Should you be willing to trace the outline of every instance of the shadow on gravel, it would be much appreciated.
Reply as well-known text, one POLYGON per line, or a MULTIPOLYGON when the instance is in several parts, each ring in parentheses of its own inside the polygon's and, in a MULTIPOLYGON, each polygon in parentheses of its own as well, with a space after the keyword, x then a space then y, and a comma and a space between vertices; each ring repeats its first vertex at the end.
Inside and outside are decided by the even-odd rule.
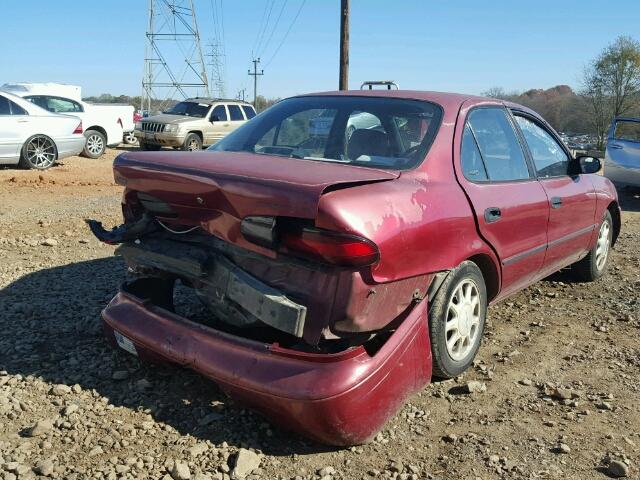
POLYGON ((336 450, 306 440, 302 437, 269 424, 260 416, 235 404, 222 393, 213 382, 192 372, 168 365, 153 365, 139 362, 134 356, 112 349, 102 334, 100 312, 114 294, 124 278, 125 266, 120 258, 114 257, 76 263, 26 274, 0 291, 0 369, 15 374, 39 376, 51 384, 79 385, 86 390, 94 390, 112 404, 151 414, 155 421, 168 424, 182 434, 189 434, 202 440, 261 449, 265 454, 281 456, 336 450))

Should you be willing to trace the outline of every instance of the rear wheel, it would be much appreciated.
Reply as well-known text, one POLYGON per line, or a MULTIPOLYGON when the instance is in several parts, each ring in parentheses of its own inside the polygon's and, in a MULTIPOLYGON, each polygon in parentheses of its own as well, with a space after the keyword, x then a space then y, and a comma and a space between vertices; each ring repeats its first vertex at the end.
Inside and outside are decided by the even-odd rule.
POLYGON ((429 323, 433 368, 433 375, 442 378, 451 378, 459 375, 470 366, 480 346, 485 324, 487 304, 486 286, 480 269, 472 261, 465 261, 451 272, 440 287, 429 308, 429 323))
POLYGON ((186 151, 195 151, 202 150, 202 140, 198 134, 190 133, 186 137, 182 149, 186 151))
POLYGON ((611 247, 613 230, 613 221, 610 213, 607 209, 604 216, 598 232, 598 236, 595 245, 584 258, 572 265, 571 270, 571 274, 577 281, 588 282, 594 281, 600 278, 606 271, 608 265, 609 255, 611 247))
POLYGON ((106 147, 106 136, 99 131, 95 130, 87 130, 85 133, 86 140, 85 145, 83 151, 83 155, 90 158, 98 158, 104 154, 106 147))
POLYGON ((33 169, 44 170, 50 168, 55 162, 57 158, 57 151, 56 146, 52 139, 44 135, 36 135, 29 138, 22 147, 21 156, 19 162, 19 167, 27 169, 33 169))

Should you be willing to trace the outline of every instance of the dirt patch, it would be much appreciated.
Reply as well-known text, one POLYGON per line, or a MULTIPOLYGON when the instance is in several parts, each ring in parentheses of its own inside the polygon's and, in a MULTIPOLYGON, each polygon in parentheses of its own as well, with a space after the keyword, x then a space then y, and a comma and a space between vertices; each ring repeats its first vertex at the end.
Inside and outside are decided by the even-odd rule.
POLYGON ((108 346, 102 336, 99 314, 122 280, 126 270, 111 248, 94 240, 82 220, 90 216, 111 224, 119 223, 121 187, 114 185, 110 164, 118 151, 110 150, 100 161, 74 157, 45 172, 0 169, 0 477, 7 479, 42 475, 65 479, 102 478, 228 478, 239 453, 242 468, 257 468, 246 478, 403 478, 528 478, 592 479, 626 472, 630 478, 639 478, 640 412, 640 196, 632 193, 622 193, 624 226, 607 276, 595 284, 572 284, 561 273, 490 309, 486 336, 475 366, 457 380, 434 383, 413 398, 370 445, 344 449, 328 449, 273 425, 225 397, 214 384, 197 375, 176 368, 149 366, 108 346))

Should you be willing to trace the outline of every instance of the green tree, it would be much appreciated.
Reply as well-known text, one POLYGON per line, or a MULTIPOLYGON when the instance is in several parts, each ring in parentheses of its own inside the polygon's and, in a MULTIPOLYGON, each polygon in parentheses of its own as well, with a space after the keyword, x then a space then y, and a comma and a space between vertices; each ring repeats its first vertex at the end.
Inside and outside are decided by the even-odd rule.
POLYGON ((638 107, 640 96, 640 42, 626 36, 621 36, 603 50, 585 69, 583 76, 583 93, 590 107, 592 124, 598 139, 598 147, 602 147, 608 127, 614 117, 630 113, 638 107))
POLYGON ((256 105, 254 105, 255 109, 259 113, 276 103, 281 99, 277 98, 274 98, 268 99, 261 95, 258 95, 256 99, 256 105))

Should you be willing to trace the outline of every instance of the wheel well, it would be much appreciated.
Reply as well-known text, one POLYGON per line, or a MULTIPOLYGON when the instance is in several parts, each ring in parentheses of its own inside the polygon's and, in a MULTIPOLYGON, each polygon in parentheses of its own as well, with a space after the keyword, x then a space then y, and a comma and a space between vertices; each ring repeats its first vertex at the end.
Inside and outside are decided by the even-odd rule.
POLYGON ((90 130, 94 130, 99 132, 104 135, 106 141, 108 142, 108 138, 106 130, 102 127, 98 126, 92 126, 90 127, 85 129, 85 133, 90 130))
POLYGON ((612 218, 613 223, 612 246, 615 245, 617 239, 619 235, 621 228, 621 223, 620 210, 619 206, 617 202, 614 201, 609 204, 607 208, 612 218))
POLYGON ((468 260, 474 262, 478 267, 480 269, 484 279, 487 292, 487 299, 490 303, 499 293, 500 280, 498 271, 494 262, 487 254, 478 254, 469 258, 468 260))
POLYGON ((201 141, 203 141, 203 135, 201 131, 189 131, 187 135, 192 133, 197 135, 199 136, 201 141))

